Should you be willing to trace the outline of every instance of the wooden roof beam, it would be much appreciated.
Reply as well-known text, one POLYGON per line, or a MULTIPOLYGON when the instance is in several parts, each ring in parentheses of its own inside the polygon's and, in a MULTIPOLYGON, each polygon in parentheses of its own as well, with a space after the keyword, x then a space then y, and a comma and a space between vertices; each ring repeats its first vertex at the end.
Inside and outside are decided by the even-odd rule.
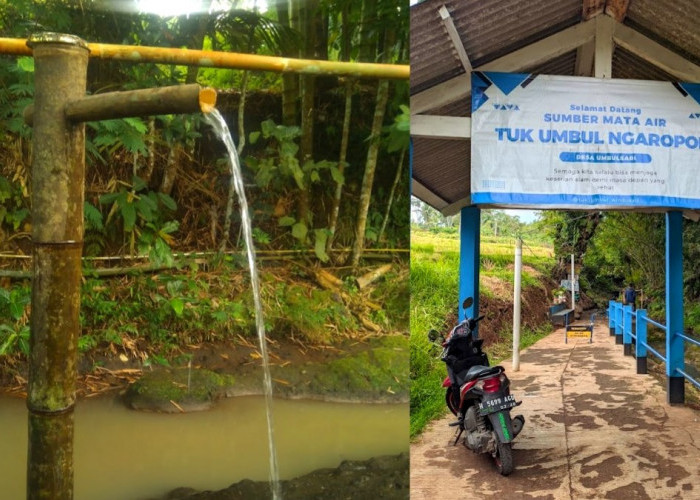
POLYGON ((612 61, 614 49, 613 34, 616 22, 609 16, 605 15, 595 17, 596 26, 595 43, 595 57, 594 76, 597 78, 612 78, 612 61))
POLYGON ((643 59, 653 65, 661 69, 682 81, 700 83, 700 67, 676 53, 645 36, 633 29, 618 22, 614 22, 613 39, 619 46, 643 59))
POLYGON ((447 201, 443 199, 414 178, 411 180, 411 194, 432 207, 440 211, 450 204, 447 201))
POLYGON ((434 115, 411 115, 410 134, 413 137, 423 137, 437 139, 444 139, 465 140, 471 138, 471 118, 467 117, 457 117, 434 115))
POLYGON ((449 36, 461 62, 467 74, 470 74, 472 67, 465 49, 459 34, 454 24, 453 18, 447 8, 443 5, 439 10, 440 15, 449 36))

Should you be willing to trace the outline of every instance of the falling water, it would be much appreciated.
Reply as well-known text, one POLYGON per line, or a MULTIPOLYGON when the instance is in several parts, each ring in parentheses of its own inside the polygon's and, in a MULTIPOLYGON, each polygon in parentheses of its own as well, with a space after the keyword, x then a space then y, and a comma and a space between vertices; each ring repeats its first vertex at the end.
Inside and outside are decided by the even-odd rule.
POLYGON ((213 128, 225 144, 228 151, 232 174, 232 181, 239 200, 241 220, 251 278, 254 300, 256 326, 263 363, 264 379, 264 390, 266 406, 270 468, 270 477, 273 499, 277 500, 282 498, 279 480, 279 473, 274 440, 272 409, 272 382, 269 366, 261 301, 259 280, 255 260, 255 250, 253 244, 251 224, 238 156, 233 140, 225 120, 216 108, 204 114, 206 120, 213 128))

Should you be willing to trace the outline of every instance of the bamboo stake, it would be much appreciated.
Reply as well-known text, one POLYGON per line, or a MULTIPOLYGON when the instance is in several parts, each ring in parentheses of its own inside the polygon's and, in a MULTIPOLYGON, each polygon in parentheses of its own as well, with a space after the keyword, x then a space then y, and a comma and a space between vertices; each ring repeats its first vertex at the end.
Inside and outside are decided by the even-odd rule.
MULTIPOLYGON (((396 79, 408 79, 410 72, 408 65, 401 65, 366 63, 356 63, 303 59, 224 52, 174 48, 88 43, 91 58, 118 60, 135 63, 156 63, 206 67, 258 70, 285 73, 298 73, 316 75, 346 75, 361 78, 396 79)), ((32 56, 32 51, 27 47, 25 39, 0 38, 0 53, 14 55, 32 56)))

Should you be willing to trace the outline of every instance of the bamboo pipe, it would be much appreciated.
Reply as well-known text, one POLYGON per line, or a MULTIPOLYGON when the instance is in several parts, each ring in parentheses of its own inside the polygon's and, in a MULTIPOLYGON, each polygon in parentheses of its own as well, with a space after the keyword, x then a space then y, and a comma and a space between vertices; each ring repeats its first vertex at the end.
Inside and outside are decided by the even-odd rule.
MULTIPOLYGON (((365 63, 356 63, 303 59, 214 51, 175 48, 89 43, 90 58, 111 59, 137 63, 157 63, 193 66, 268 71, 286 73, 300 73, 318 75, 346 75, 361 78, 408 79, 410 74, 409 65, 400 65, 365 63)), ((0 53, 5 54, 32 56, 32 51, 27 47, 25 39, 0 38, 0 53)))
MULTIPOLYGON (((88 96, 66 103, 64 114, 65 118, 74 123, 81 122, 129 117, 165 114, 183 114, 199 112, 210 112, 216 104, 217 92, 210 88, 203 88, 197 84, 191 84, 149 89, 142 89, 130 91, 113 92, 88 96)), ((24 120, 27 125, 33 125, 34 105, 30 104, 24 111, 24 120)))

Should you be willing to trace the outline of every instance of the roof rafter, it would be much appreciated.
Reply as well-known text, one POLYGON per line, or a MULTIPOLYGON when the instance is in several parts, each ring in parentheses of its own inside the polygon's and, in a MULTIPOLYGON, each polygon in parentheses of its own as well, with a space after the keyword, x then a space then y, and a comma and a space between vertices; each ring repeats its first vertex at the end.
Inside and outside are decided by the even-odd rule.
POLYGON ((417 180, 414 177, 411 182, 411 194, 436 209, 441 211, 449 205, 447 201, 443 199, 417 180))
POLYGON ((463 67, 467 73, 471 72, 472 68, 471 64, 459 34, 454 24, 453 18, 444 4, 439 10, 440 15, 449 36, 461 62, 463 67))
POLYGON ((455 117, 436 115, 411 115, 410 131, 411 137, 426 137, 438 139, 447 139, 464 140, 471 137, 471 118, 467 117, 455 117))
POLYGON ((597 78, 612 78, 612 61, 614 49, 613 36, 613 32, 615 28, 616 21, 607 15, 600 15, 595 18, 596 25, 595 44, 595 53, 594 76, 597 78))
POLYGON ((648 62, 682 81, 693 82, 700 82, 700 67, 676 53, 627 26, 618 22, 614 24, 613 39, 618 45, 648 62))

